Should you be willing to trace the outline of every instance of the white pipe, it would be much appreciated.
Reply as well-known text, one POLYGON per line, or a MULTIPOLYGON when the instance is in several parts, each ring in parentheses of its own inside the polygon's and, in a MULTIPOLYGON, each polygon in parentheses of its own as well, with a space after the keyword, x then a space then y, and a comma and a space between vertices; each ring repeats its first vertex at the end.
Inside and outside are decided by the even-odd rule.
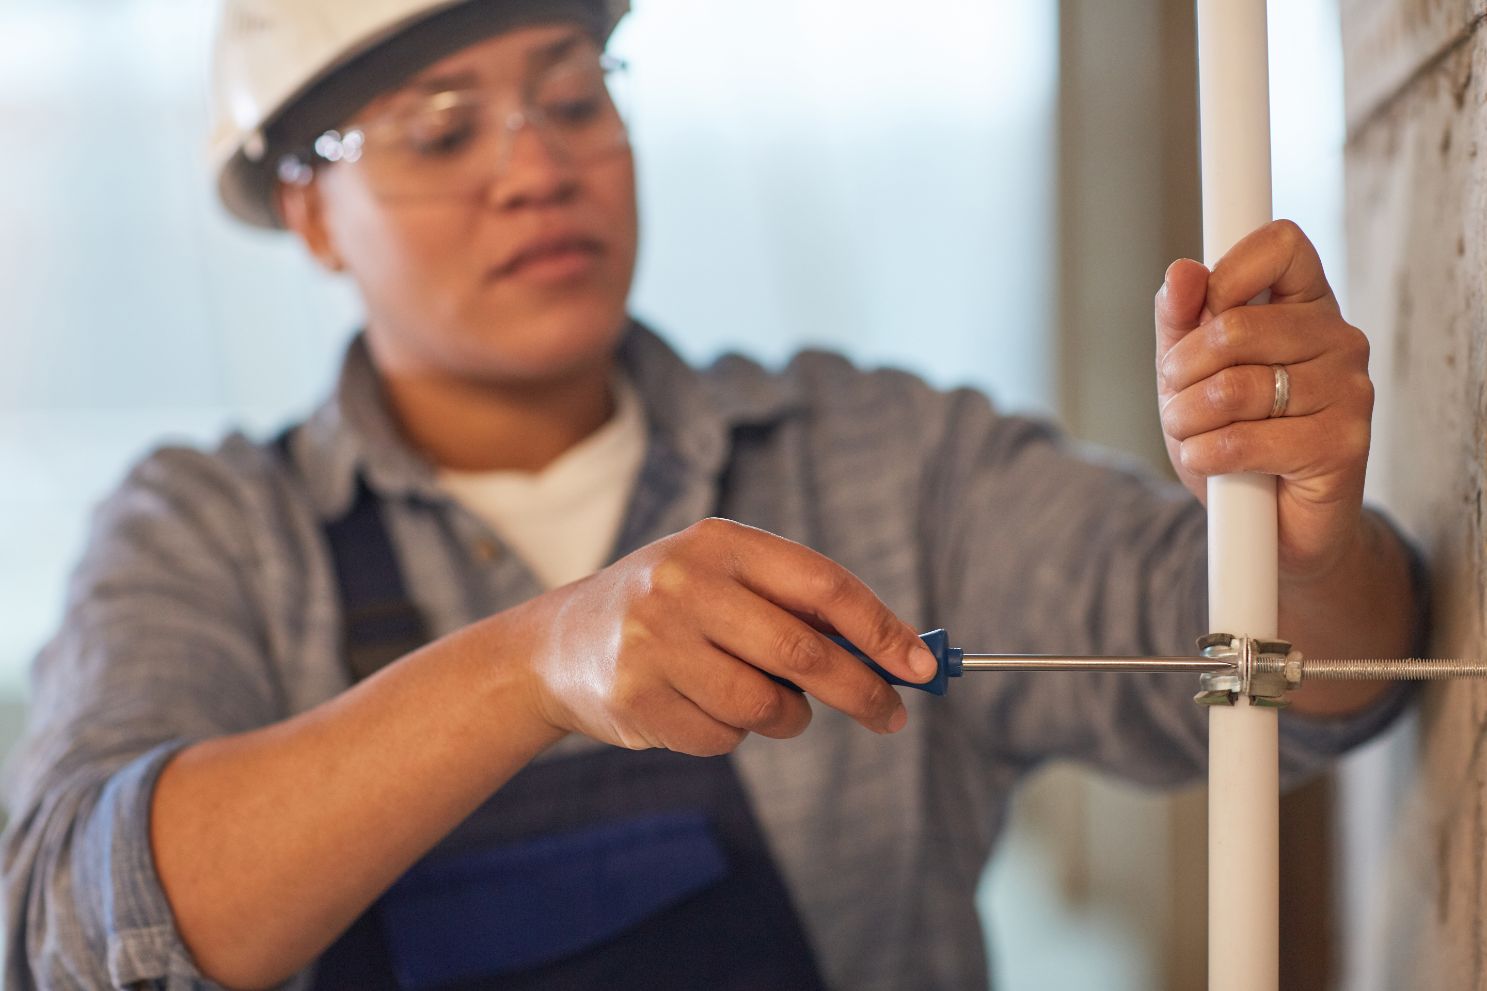
MULTIPOLYGON (((1209 790, 1209 991, 1274 991, 1278 983, 1278 767, 1276 710, 1251 706, 1243 698, 1233 707, 1211 706, 1209 790)), ((1265 0, 1197 0, 1205 260, 1210 266, 1245 235, 1272 219, 1266 21, 1265 0)), ((1277 535, 1275 482, 1270 476, 1237 475, 1210 479, 1208 486, 1209 631, 1262 638, 1277 636, 1277 535)))

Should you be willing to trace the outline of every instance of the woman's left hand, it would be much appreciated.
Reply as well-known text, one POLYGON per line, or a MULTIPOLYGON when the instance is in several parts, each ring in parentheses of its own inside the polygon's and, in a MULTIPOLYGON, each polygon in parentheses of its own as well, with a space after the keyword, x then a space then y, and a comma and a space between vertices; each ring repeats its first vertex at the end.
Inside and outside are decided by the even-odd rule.
POLYGON ((1182 482, 1201 500, 1206 500, 1206 476, 1255 471, 1277 476, 1280 568, 1284 577, 1303 580, 1328 574, 1358 540, 1374 391, 1368 375, 1369 344, 1364 334, 1343 319, 1313 245, 1293 222, 1276 220, 1247 236, 1217 263, 1212 271, 1192 260, 1173 262, 1155 299, 1156 363, 1161 419, 1169 455, 1182 482), (1271 416, 1277 397, 1276 365, 1285 367, 1290 386, 1289 400, 1281 414, 1271 416), (1269 290, 1269 304, 1244 305, 1269 290))

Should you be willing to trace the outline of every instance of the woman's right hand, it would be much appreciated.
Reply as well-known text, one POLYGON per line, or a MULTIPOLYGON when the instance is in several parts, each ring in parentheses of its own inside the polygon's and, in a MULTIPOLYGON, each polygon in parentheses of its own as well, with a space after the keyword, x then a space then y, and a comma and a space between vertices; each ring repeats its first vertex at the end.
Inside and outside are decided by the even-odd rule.
POLYGON ((830 639, 823 629, 844 636, 894 675, 920 683, 935 674, 935 659, 914 633, 848 570, 804 546, 755 528, 711 518, 641 549, 592 576, 535 600, 534 647, 530 657, 534 701, 541 716, 553 727, 631 749, 661 748, 701 756, 729 753, 750 731, 779 739, 797 736, 808 726, 812 714, 807 699, 767 677, 765 672, 785 678, 879 734, 898 731, 908 716, 894 688, 830 639))

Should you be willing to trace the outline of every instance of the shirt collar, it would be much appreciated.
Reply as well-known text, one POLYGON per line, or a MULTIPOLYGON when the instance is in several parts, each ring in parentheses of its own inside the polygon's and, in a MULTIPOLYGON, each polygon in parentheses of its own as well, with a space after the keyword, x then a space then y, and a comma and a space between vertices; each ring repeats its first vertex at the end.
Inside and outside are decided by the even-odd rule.
MULTIPOLYGON (((691 473, 712 478, 720 474, 729 457, 733 429, 742 426, 762 426, 777 422, 802 407, 801 397, 794 384, 738 356, 725 357, 704 372, 693 368, 661 338, 637 322, 631 322, 618 350, 619 363, 638 391, 647 416, 650 443, 664 445, 691 473)), ((333 395, 311 415, 294 440, 294 453, 319 516, 327 520, 342 517, 350 508, 360 478, 381 496, 436 502, 449 499, 438 484, 436 470, 406 443, 395 423, 362 333, 349 342, 333 395)))

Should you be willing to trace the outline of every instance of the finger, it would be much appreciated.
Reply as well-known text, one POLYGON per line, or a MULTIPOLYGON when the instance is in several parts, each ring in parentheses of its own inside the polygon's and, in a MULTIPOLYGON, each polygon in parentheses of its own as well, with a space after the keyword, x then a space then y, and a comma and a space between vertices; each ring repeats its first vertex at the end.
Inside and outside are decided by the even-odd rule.
MULTIPOLYGON (((1270 419, 1276 395, 1276 373, 1271 366, 1241 365, 1222 369, 1210 377, 1188 387, 1167 400, 1160 411, 1164 434, 1178 441, 1219 429, 1236 422, 1270 419)), ((1334 377, 1326 372, 1330 362, 1316 360, 1286 367, 1291 381, 1290 398, 1282 415, 1293 418, 1323 412, 1338 396, 1334 377)))
POLYGON ((1208 269, 1192 259, 1179 259, 1170 265, 1155 299, 1155 321, 1157 340, 1157 353, 1159 361, 1171 347, 1199 325, 1202 318, 1209 274, 1208 269))
POLYGON ((1289 220, 1279 220, 1266 225, 1249 234, 1231 249, 1214 267, 1208 283, 1207 308, 1215 315, 1245 304, 1268 290, 1273 303, 1300 303, 1325 301, 1335 309, 1336 304, 1315 248, 1297 225, 1289 220))
POLYGON ((900 620, 861 580, 836 562, 804 546, 758 529, 727 523, 735 529, 731 564, 734 578, 770 602, 819 622, 849 640, 886 670, 903 679, 917 683, 929 681, 937 672, 937 661, 912 628, 900 620))
POLYGON ((718 756, 732 752, 748 735, 747 730, 727 724, 711 715, 690 699, 674 691, 668 703, 646 711, 646 719, 654 728, 647 734, 655 739, 652 745, 676 752, 701 757, 718 756))
POLYGON ((1360 463, 1367 455, 1370 431, 1367 419, 1324 414, 1313 416, 1237 423, 1183 440, 1180 446, 1180 458, 1184 469, 1202 477, 1245 472, 1268 474, 1294 479, 1309 478, 1348 463, 1360 463))
POLYGON ((805 731, 811 720, 811 707, 803 696, 773 681, 754 666, 710 644, 703 644, 668 672, 675 689, 713 718, 729 726, 777 739, 792 738, 805 731))
POLYGON ((742 596, 720 597, 707 626, 708 638, 721 650, 758 669, 789 680, 825 704, 848 715, 876 733, 889 732, 904 704, 891 685, 821 632, 760 595, 751 592, 742 596))
POLYGON ((1348 348, 1350 335, 1359 333, 1339 319, 1318 320, 1315 308, 1308 304, 1270 304, 1231 309, 1210 320, 1175 344, 1160 361, 1158 368, 1159 379, 1164 393, 1177 393, 1214 375, 1224 368, 1242 365, 1291 365, 1315 359, 1330 349, 1348 348))
POLYGON ((711 756, 731 751, 746 736, 746 731, 723 723, 703 711, 668 682, 654 678, 630 679, 617 688, 613 703, 597 723, 581 727, 580 731, 592 737, 634 750, 658 748, 700 756, 711 756))

